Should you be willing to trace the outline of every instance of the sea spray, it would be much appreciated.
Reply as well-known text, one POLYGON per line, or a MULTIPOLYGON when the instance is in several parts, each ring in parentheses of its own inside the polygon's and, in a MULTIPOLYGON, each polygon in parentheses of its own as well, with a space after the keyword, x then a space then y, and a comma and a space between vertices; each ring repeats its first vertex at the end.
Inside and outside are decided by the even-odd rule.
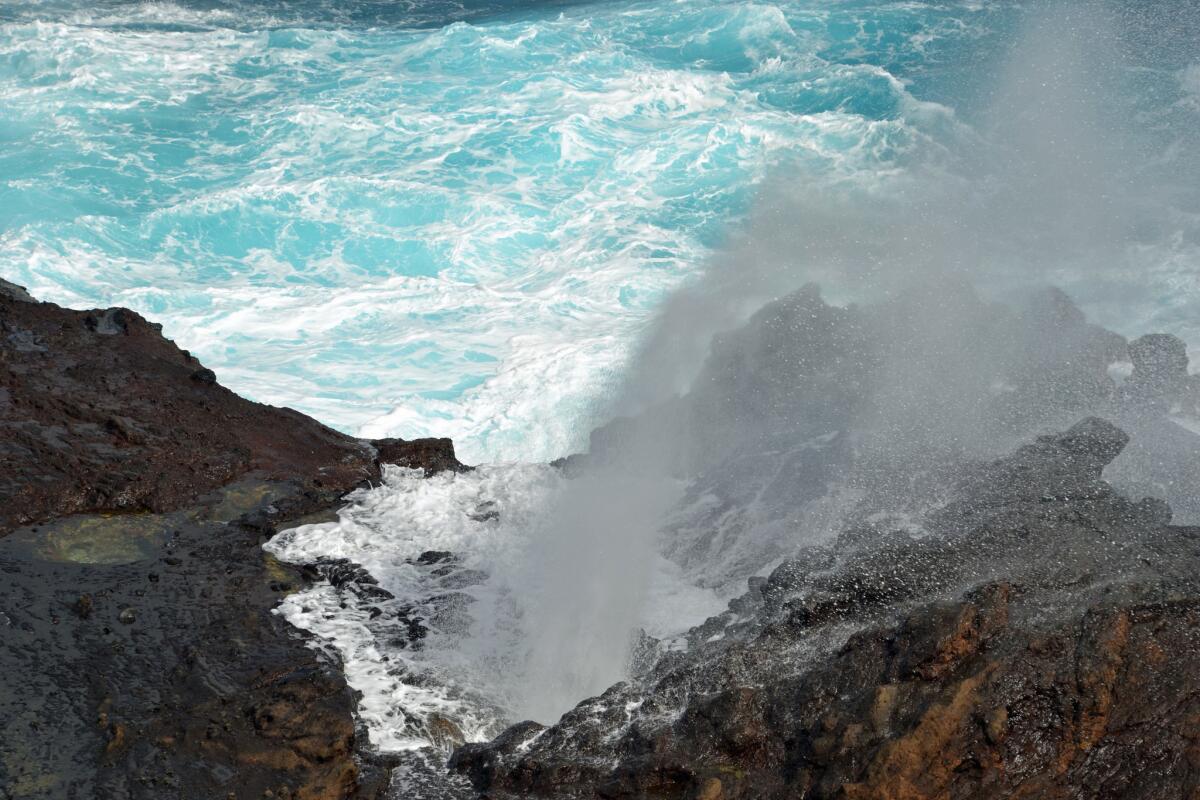
MULTIPOLYGON (((760 505, 763 492, 783 482, 793 508, 770 510, 724 545, 735 550, 772 533, 781 553, 814 541, 822 531, 794 529, 806 504, 820 499, 830 532, 870 509, 905 511, 938 495, 939 466, 999 455, 1034 433, 1070 424, 1080 414, 1120 399, 1107 369, 1125 357, 1125 341, 1089 325, 1067 296, 1043 288, 1052 281, 1080 288, 1134 273, 1148 250, 1169 251, 1177 193, 1196 194, 1146 155, 1162 134, 1141 132, 1125 115, 1139 101, 1127 83, 1136 61, 1104 3, 1051 4, 1028 15, 985 101, 960 116, 941 104, 912 102, 906 114, 943 133, 944 150, 918 150, 905 170, 823 183, 784 173, 766 188, 746 230, 701 278, 675 296, 608 406, 612 412, 635 415, 592 436, 593 454, 604 471, 638 470, 648 485, 729 468, 730 456, 801 452, 802 467, 767 478, 753 467, 724 479, 724 489, 760 505), (754 314, 746 328, 727 337, 720 332, 780 293, 789 296, 754 314), (835 302, 826 304, 815 289, 791 296, 801 281, 825 283, 835 302), (831 466, 811 444, 843 442, 831 466)), ((588 477, 594 482, 576 495, 568 489, 556 514, 577 523, 562 525, 552 549, 554 564, 579 553, 594 557, 599 576, 648 550, 679 549, 657 533, 665 506, 622 506, 627 486, 588 477), (597 509, 620 509, 625 532, 645 532, 647 542, 622 537, 605 550, 591 518, 597 509)), ((563 636, 572 612, 584 620, 612 605, 604 632, 614 648, 624 641, 645 573, 575 585, 567 577, 544 584, 539 601, 552 621, 530 633, 563 636)), ((721 575, 724 581, 749 577, 771 565, 760 561, 721 575)), ((570 647, 557 657, 572 684, 578 664, 570 647)), ((551 670, 537 669, 529 690, 550 680, 551 670)), ((701 562, 692 580, 713 580, 701 562)), ((1194 453, 1175 454, 1181 470, 1194 453)))
POLYGON ((839 175, 836 180, 814 180, 802 171, 779 170, 761 185, 746 221, 708 261, 704 270, 666 300, 610 398, 610 412, 629 416, 686 390, 696 378, 714 334, 740 326, 765 303, 814 281, 834 303, 878 302, 917 282, 934 288, 939 281, 968 282, 992 298, 1010 300, 1037 286, 1056 285, 1073 297, 1096 322, 1128 336, 1159 328, 1181 336, 1197 355, 1200 330, 1182 307, 1199 292, 1193 265, 1200 260, 1200 225, 1193 210, 1200 201, 1200 107, 1189 87, 1191 65, 1200 63, 1200 47, 1188 20, 1172 21, 1170 3, 1057 2, 1039 5, 1023 15, 987 75, 969 75, 973 92, 954 106, 911 98, 906 114, 934 137, 908 149, 901 169, 839 175))
POLYGON ((526 551, 525 541, 563 480, 557 469, 544 465, 485 465, 463 474, 448 472, 426 478, 421 471, 387 467, 383 484, 353 494, 336 522, 302 526, 281 533, 265 546, 283 560, 320 565, 340 558, 361 566, 396 600, 382 605, 368 603, 327 581, 286 599, 279 610, 295 626, 311 631, 344 662, 349 683, 362 694, 359 711, 375 746, 390 752, 430 746, 429 723, 435 713, 451 720, 471 741, 489 737, 508 718, 508 687, 520 641, 516 607, 505 584, 480 579, 492 573, 515 574, 526 551), (449 612, 448 600, 457 609, 469 602, 469 616, 449 612), (395 623, 400 613, 416 627, 395 623), (454 553, 454 562, 437 560, 454 553))
POLYGON ((508 721, 529 717, 552 721, 585 693, 598 691, 627 674, 630 638, 643 628, 657 637, 671 637, 724 608, 723 599, 713 592, 692 587, 685 575, 655 552, 653 531, 643 529, 675 495, 677 487, 651 484, 637 471, 570 482, 559 468, 543 465, 483 465, 467 473, 443 473, 426 479, 420 471, 387 467, 383 484, 353 494, 336 522, 307 525, 282 532, 265 546, 276 557, 326 570, 338 564, 358 564, 395 599, 381 601, 374 589, 360 596, 353 582, 324 583, 286 598, 279 610, 291 623, 314 634, 343 661, 350 684, 362 694, 359 711, 374 745, 389 752, 430 746, 430 723, 436 718, 451 719, 469 741, 489 738, 508 721))
POLYGON ((550 723, 582 698, 594 695, 628 676, 634 637, 644 620, 657 551, 657 530, 662 516, 675 500, 678 488, 658 472, 633 468, 619 470, 597 469, 570 481, 555 495, 528 542, 525 558, 509 581, 521 603, 522 660, 516 667, 520 677, 513 710, 521 717, 550 723))
MULTIPOLYGON (((1128 310, 1134 291, 1169 329, 1189 331, 1174 291, 1197 253, 1191 160, 1186 55, 1155 53, 1173 67, 1150 72, 1182 102, 1156 111, 1157 129, 1128 124, 1144 99, 1118 79, 1147 74, 1119 48, 1102 7, 1090 5, 1064 12, 1062 5, 1031 14, 1009 57, 986 81, 991 99, 954 106, 905 93, 896 108, 907 134, 889 139, 887 169, 811 171, 809 162, 778 170, 762 190, 745 226, 694 281, 671 298, 615 392, 600 399, 603 417, 629 416, 593 434, 590 456, 572 460, 525 503, 505 503, 501 485, 527 467, 486 467, 480 474, 378 488, 379 499, 400 490, 451 503, 462 537, 453 542, 429 529, 400 542, 409 550, 439 539, 484 577, 459 591, 471 599, 464 625, 430 632, 420 650, 393 651, 378 620, 354 629, 377 674, 387 674, 391 693, 375 692, 373 725, 384 741, 403 709, 407 747, 421 743, 421 720, 436 712, 488 723, 464 727, 470 737, 484 737, 502 722, 530 716, 544 721, 628 674, 629 644, 656 604, 656 583, 666 574, 692 606, 676 620, 683 626, 703 620, 714 597, 727 597, 770 572, 799 548, 820 546, 847 532, 864 537, 881 528, 922 536, 921 513, 941 502, 957 467, 1096 409, 1124 413, 1109 369, 1124 358, 1122 338, 1096 329, 1066 295, 1034 285, 1060 282, 1077 291, 1096 316, 1128 333, 1145 331, 1147 314, 1128 310), (409 685, 435 689, 442 704, 407 703, 409 685), (1071 46, 1055 53, 1055 30, 1070 34, 1071 46), (1039 73, 1047 69, 1055 80, 1039 95, 1039 73)), ((343 549, 338 526, 313 537, 310 558, 326 550, 358 561, 383 577, 412 565, 377 562, 399 520, 374 527, 378 540, 343 549)), ((330 604, 305 617, 300 598, 287 607, 289 618, 326 636, 348 616, 330 604)), ((440 584, 412 589, 418 597, 438 595, 440 584)))

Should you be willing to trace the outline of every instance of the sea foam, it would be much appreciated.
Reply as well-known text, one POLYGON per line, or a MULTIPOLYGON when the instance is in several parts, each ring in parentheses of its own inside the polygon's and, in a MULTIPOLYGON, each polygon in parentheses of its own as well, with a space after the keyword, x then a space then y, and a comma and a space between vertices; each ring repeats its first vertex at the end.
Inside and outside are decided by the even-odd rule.
MULTIPOLYGON (((435 719, 450 719, 468 741, 493 737, 503 724, 541 712, 546 721, 586 694, 601 690, 620 675, 597 674, 591 684, 562 686, 562 692, 582 692, 563 699, 544 680, 530 696, 530 671, 539 669, 533 629, 539 627, 538 599, 556 578, 572 581, 582 594, 595 563, 579 552, 577 560, 546 546, 564 520, 552 511, 570 485, 557 468, 543 465, 506 464, 483 466, 465 474, 443 473, 426 479, 421 471, 387 466, 382 485, 353 494, 336 522, 306 525, 280 533, 265 546, 274 556, 293 563, 322 564, 340 558, 361 566, 395 599, 359 598, 350 590, 324 581, 286 598, 278 611, 293 624, 316 635, 315 646, 337 653, 350 685, 363 694, 358 709, 375 746, 392 752, 429 747, 437 739, 430 731, 435 719), (419 620, 427 630, 419 640, 412 639, 401 620, 419 620)), ((646 557, 646 602, 640 605, 638 626, 653 637, 668 640, 725 608, 726 596, 697 586, 681 569, 655 553, 652 546, 646 557)), ((587 638, 606 650, 618 652, 603 631, 595 630, 587 638)), ((566 642, 545 642, 549 648, 561 648, 566 642)), ((596 544, 612 543, 612 531, 596 544)))

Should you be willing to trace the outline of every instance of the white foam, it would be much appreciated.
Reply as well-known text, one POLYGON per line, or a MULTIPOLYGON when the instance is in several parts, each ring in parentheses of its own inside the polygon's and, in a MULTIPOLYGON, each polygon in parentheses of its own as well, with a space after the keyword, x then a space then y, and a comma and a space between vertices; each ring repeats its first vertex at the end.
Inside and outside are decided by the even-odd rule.
MULTIPOLYGON (((365 567, 397 600, 358 605, 325 582, 288 597, 278 609, 291 623, 314 634, 343 660, 348 683, 362 694, 359 711, 375 747, 396 752, 431 745, 428 724, 435 714, 453 721, 470 741, 493 736, 504 722, 524 718, 528 702, 529 628, 544 581, 551 577, 540 565, 582 586, 596 564, 582 555, 576 563, 552 563, 541 557, 548 543, 548 514, 569 484, 556 469, 538 464, 486 465, 466 474, 443 473, 427 479, 418 471, 387 466, 383 485, 354 494, 336 522, 303 526, 280 533, 265 548, 286 562, 309 563, 332 558, 347 559, 365 567), (412 563, 425 551, 450 551, 459 557, 457 576, 476 569, 489 577, 482 583, 459 587, 452 578, 432 578, 428 568, 412 563), (430 630, 420 649, 400 645, 393 611, 406 604, 419 606, 430 630), (437 600, 453 590, 473 599, 465 623, 443 622, 436 613, 437 600), (372 618, 369 605, 384 609, 384 614, 372 618)), ((652 556, 648 569, 647 599, 635 624, 656 637, 673 637, 725 608, 725 598, 693 585, 683 571, 659 556, 652 556)), ((579 642, 594 640, 597 647, 620 653, 622 633, 597 630, 579 642)), ((598 692, 618 677, 604 674, 557 708, 561 712, 583 696, 598 692)), ((565 635, 557 643, 556 664, 569 663, 573 638, 565 635)), ((580 655, 586 664, 598 659, 594 652, 580 655)), ((607 618, 612 609, 607 605, 597 611, 607 618)))

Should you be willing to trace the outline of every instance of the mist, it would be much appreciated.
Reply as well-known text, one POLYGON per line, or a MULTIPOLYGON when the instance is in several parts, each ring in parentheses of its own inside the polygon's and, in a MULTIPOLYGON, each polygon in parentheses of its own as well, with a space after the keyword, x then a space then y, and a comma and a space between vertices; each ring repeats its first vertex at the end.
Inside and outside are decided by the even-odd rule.
MULTIPOLYGON (((699 370, 713 333, 740 325, 765 302, 813 281, 836 303, 877 301, 913 282, 965 279, 990 297, 1005 298, 1037 286, 1057 285, 1079 300, 1103 324, 1131 335, 1142 319, 1157 320, 1160 298, 1129 296, 1128 275, 1197 252, 1197 226, 1192 214, 1200 203, 1197 118, 1180 113, 1187 102, 1188 65, 1200 58, 1200 44, 1180 42, 1175 53, 1153 53, 1168 64, 1140 64, 1116 26, 1130 23, 1106 4, 1052 4, 1026 21, 995 80, 976 107, 956 109, 926 105, 918 110, 914 125, 952 130, 952 147, 931 144, 908 155, 904 171, 815 184, 799 175, 780 175, 762 187, 754 213, 701 278, 669 299, 610 405, 614 414, 633 414, 687 388, 699 370), (1153 116, 1137 107, 1152 80, 1156 94, 1175 91, 1165 111, 1153 116)), ((1191 338, 1194 331, 1185 320, 1172 320, 1175 333, 1191 338)))
MULTIPOLYGON (((1139 14, 1167 14, 1160 6, 1062 3, 1031 12, 1009 45, 995 79, 970 107, 952 108, 913 99, 904 112, 917 130, 935 129, 948 136, 920 138, 891 173, 819 179, 779 173, 761 187, 753 211, 700 278, 668 299, 602 416, 618 420, 593 434, 590 457, 569 464, 574 473, 530 541, 526 573, 504 579, 523 586, 523 646, 514 713, 545 722, 629 674, 631 652, 646 614, 653 559, 665 553, 698 584, 728 593, 799 546, 834 535, 854 515, 934 503, 957 463, 997 455, 1036 433, 1067 425, 1099 407, 1126 414, 1113 367, 1130 360, 1126 337, 1163 330, 1198 346, 1195 317, 1163 298, 1180 265, 1200 265, 1200 170, 1195 156, 1199 127, 1188 83, 1197 59, 1194 40, 1180 36, 1171 52, 1144 52, 1137 40, 1139 14), (714 541, 711 515, 665 522, 689 480, 716 497, 749 496, 763 509, 736 541, 714 541), (783 483, 763 484, 760 453, 816 452, 783 483), (1157 110, 1144 105, 1150 90, 1161 101, 1157 110)), ((1134 464, 1123 475, 1127 483, 1179 495, 1187 486, 1167 487, 1134 464)), ((1173 453, 1171 469, 1197 453, 1173 453)))

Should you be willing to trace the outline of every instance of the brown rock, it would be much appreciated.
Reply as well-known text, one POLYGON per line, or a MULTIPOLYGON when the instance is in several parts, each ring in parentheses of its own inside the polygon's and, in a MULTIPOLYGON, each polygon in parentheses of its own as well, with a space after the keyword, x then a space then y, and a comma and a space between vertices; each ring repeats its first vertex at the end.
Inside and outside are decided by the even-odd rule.
POLYGON ((160 335, 160 328, 128 310, 73 311, 39 302, 0 282, 0 543, 4 577, 0 584, 0 604, 6 611, 0 671, 11 691, 0 693, 0 718, 21 722, 0 726, 0 787, 14 775, 44 796, 156 798, 277 797, 319 800, 380 797, 386 788, 387 768, 357 746, 353 695, 334 664, 318 662, 300 634, 271 612, 282 588, 304 583, 301 571, 266 559, 259 544, 287 520, 328 512, 346 492, 379 478, 381 462, 427 470, 462 469, 448 440, 361 442, 293 411, 250 402, 219 386, 213 373, 160 335), (61 618, 40 609, 65 607, 76 612, 61 618))
POLYGON ((0 405, 0 458, 6 467, 0 475, 0 536, 15 527, 70 514, 93 512, 171 511, 188 506, 207 493, 251 474, 265 480, 293 480, 332 500, 365 481, 377 479, 381 461, 429 470, 462 469, 448 440, 379 440, 374 448, 292 410, 251 402, 218 385, 217 376, 160 334, 161 328, 128 309, 76 311, 25 299, 14 289, 0 292, 0 389, 7 401, 0 405))

